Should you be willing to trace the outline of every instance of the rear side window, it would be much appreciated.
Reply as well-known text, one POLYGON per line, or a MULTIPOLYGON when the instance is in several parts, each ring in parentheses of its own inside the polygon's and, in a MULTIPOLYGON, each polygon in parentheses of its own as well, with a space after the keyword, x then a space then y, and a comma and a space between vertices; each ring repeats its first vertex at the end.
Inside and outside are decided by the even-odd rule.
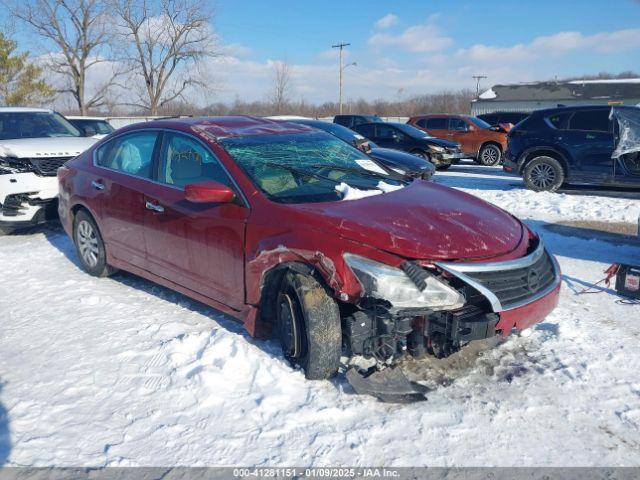
POLYGON ((547 118, 548 122, 555 128, 560 130, 564 130, 568 129, 569 120, 571 117, 571 112, 566 112, 564 113, 556 114, 551 116, 547 118))
POLYGON ((160 161, 160 170, 158 180, 163 183, 182 188, 186 185, 210 181, 214 181, 231 186, 228 176, 216 157, 202 144, 193 138, 180 134, 169 133, 165 135, 160 161))
POLYGON ((363 136, 367 138, 372 138, 375 136, 374 127, 373 125, 360 125, 354 130, 356 131, 363 136))
POLYGON ((448 119, 444 118, 428 118, 430 119, 426 119, 426 121, 425 128, 430 129, 437 129, 446 130, 448 126, 448 119))
POLYGON ((611 130, 609 118, 609 109, 600 109, 598 110, 576 111, 571 118, 569 122, 569 129, 572 130, 595 131, 602 131, 606 132, 611 130))
POLYGON ((99 147, 96 152, 96 164, 100 166, 132 175, 144 178, 151 178, 151 168, 154 150, 158 135, 158 132, 142 131, 117 137, 99 147))

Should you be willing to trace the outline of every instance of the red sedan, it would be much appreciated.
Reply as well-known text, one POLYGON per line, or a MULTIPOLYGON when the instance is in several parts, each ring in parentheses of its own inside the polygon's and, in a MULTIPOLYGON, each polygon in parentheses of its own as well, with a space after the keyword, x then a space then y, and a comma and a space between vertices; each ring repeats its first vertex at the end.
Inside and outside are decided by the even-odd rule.
POLYGON ((348 144, 327 133, 302 125, 249 117, 224 117, 152 121, 117 130, 59 170, 59 214, 65 229, 73 239, 83 268, 94 276, 106 276, 122 268, 223 311, 241 320, 251 335, 277 334, 287 359, 303 367, 309 379, 326 379, 337 372, 342 356, 371 359, 381 365, 391 364, 406 355, 422 356, 426 351, 443 358, 469 342, 526 328, 542 320, 557 304, 560 286, 559 268, 536 234, 511 215, 471 195, 430 182, 400 178, 348 144))

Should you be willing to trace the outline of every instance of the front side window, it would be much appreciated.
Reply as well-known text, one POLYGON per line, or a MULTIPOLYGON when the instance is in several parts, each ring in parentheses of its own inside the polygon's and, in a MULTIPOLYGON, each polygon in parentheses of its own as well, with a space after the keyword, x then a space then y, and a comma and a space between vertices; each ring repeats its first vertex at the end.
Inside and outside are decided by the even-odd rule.
POLYGON ((468 125, 464 120, 457 118, 451 118, 449 124, 449 128, 450 130, 459 131, 467 131, 468 129, 468 125))
POLYGON ((151 167, 153 158, 153 154, 158 133, 149 131, 141 131, 120 136, 115 138, 99 147, 96 152, 96 163, 100 166, 132 175, 144 178, 151 178, 151 167))
POLYGON ((67 137, 78 137, 82 134, 62 116, 54 112, 42 111, 44 112, 4 112, 0 113, 0 140, 28 138, 67 137))
POLYGON ((355 129, 358 133, 367 138, 373 138, 375 135, 375 129, 374 125, 368 124, 362 124, 364 125, 360 125, 355 129))
POLYGON ((427 133, 419 129, 412 125, 406 124, 397 124, 397 129, 410 137, 419 138, 433 138, 427 133))
POLYGON ((385 125, 380 124, 376 126, 377 132, 376 137, 380 139, 388 140, 402 137, 402 134, 392 127, 385 125))
POLYGON ((609 109, 600 109, 598 110, 576 111, 571 118, 569 124, 569 130, 596 131, 606 132, 611 130, 609 118, 609 109))
POLYGON ((404 185, 404 181, 396 180, 384 168, 352 146, 325 132, 309 132, 307 133, 229 137, 219 142, 256 186, 271 200, 282 203, 301 203, 334 201, 341 200, 344 195, 338 187, 343 183, 361 190, 380 190, 380 182, 390 185, 404 185))
POLYGON ((193 138, 179 134, 170 133, 165 136, 161 155, 158 180, 165 184, 182 188, 186 185, 191 184, 212 181, 230 186, 231 182, 218 160, 209 149, 193 138))

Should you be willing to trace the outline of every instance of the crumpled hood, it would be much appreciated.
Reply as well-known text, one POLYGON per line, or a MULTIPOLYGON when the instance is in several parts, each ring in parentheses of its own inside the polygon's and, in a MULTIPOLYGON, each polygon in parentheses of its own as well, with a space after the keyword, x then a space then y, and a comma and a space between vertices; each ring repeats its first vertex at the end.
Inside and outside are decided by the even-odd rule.
POLYGON ((87 149, 98 140, 94 138, 80 137, 50 137, 46 138, 28 138, 20 139, 0 140, 0 156, 21 158, 44 157, 75 157, 87 149))
POLYGON ((313 214, 314 218, 323 217, 326 222, 324 231, 329 235, 337 228, 337 235, 405 258, 428 260, 456 260, 489 258, 505 255, 516 249, 522 240, 523 228, 519 221, 500 209, 469 194, 430 182, 414 181, 405 188, 388 193, 350 201, 295 205, 294 208, 313 214))

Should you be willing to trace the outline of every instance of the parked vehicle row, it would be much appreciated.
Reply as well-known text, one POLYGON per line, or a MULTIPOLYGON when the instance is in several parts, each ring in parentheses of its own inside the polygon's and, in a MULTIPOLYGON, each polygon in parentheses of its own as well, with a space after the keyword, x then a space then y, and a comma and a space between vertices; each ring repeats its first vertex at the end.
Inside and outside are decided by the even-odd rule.
POLYGON ((298 123, 232 116, 215 118, 160 120, 128 126, 111 134, 59 169, 59 215, 65 230, 73 240, 82 266, 91 275, 106 276, 121 268, 178 291, 239 318, 252 336, 274 331, 286 358, 303 368, 308 379, 328 378, 337 372, 343 355, 357 368, 357 358, 387 368, 409 354, 419 358, 427 351, 441 358, 474 340, 512 333, 542 320, 557 305, 560 286, 560 270, 538 236, 513 216, 469 194, 431 182, 411 180, 380 168, 357 148, 327 132, 298 123))
POLYGON ((354 127, 355 131, 383 147, 407 152, 420 157, 434 164, 439 171, 450 167, 452 163, 457 162, 464 156, 457 143, 433 137, 418 129, 407 124, 388 122, 362 123, 354 127))

